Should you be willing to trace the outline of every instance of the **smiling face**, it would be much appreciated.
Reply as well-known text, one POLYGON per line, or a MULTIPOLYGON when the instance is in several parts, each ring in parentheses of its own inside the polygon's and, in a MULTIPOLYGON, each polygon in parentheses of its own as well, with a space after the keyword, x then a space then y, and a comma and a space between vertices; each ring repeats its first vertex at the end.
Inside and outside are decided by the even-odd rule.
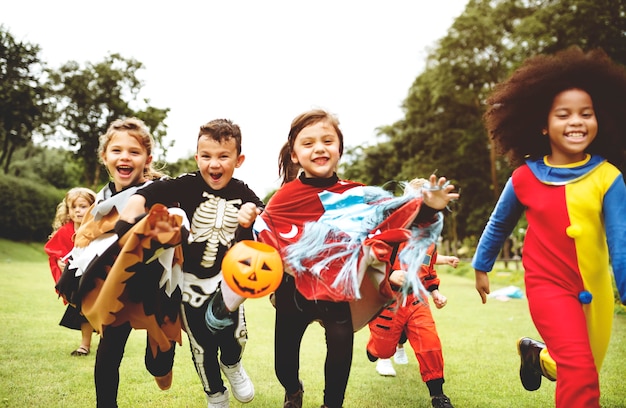
POLYGON ((598 130, 598 125, 591 97, 587 92, 579 89, 568 89, 556 95, 548 116, 548 126, 545 130, 549 138, 551 149, 551 153, 547 160, 554 165, 564 165, 582 161, 586 156, 586 150, 596 137, 598 130))
POLYGON ((126 131, 120 130, 115 133, 111 138, 105 150, 102 155, 102 160, 114 182, 116 191, 120 191, 124 188, 138 184, 145 181, 144 173, 144 169, 148 166, 152 159, 148 154, 146 149, 136 138, 132 136, 126 131))
POLYGON ((202 177, 207 184, 214 190, 219 190, 225 187, 229 183, 233 176, 235 169, 241 166, 245 159, 244 155, 238 153, 237 145, 235 139, 231 138, 221 141, 217 141, 208 136, 201 136, 198 140, 198 150, 195 158, 202 177))
POLYGON ((340 139, 334 127, 326 121, 320 121, 302 129, 295 138, 292 149, 291 158, 292 162, 300 165, 303 169, 306 177, 311 178, 328 178, 333 175, 337 167, 340 157, 340 139))

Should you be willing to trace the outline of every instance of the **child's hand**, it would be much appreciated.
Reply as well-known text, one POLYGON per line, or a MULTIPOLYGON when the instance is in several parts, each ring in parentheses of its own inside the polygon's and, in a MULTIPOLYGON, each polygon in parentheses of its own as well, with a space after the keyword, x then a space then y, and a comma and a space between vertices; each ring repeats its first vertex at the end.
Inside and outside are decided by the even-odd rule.
POLYGON ((443 295, 439 292, 440 291, 436 289, 431 292, 431 296, 436 307, 439 309, 443 308, 447 303, 447 297, 443 295))
POLYGON ((59 259, 57 259, 57 264, 60 270, 63 271, 65 268, 66 264, 63 260, 59 259))
POLYGON ((405 281, 406 271, 400 270, 395 270, 390 274, 389 279, 389 281, 393 284, 397 286, 403 286, 403 285, 405 281))
POLYGON ((481 297, 483 305, 487 300, 487 296, 490 292, 489 285, 489 280, 487 272, 475 270, 475 285, 476 289, 481 297))
POLYGON ((238 221, 241 226, 245 228, 249 228, 253 223, 258 215, 262 212, 252 201, 247 203, 243 204, 239 210, 238 215, 238 221))
POLYGON ((432 174, 429 179, 430 188, 424 188, 423 191, 424 203, 433 209, 440 210, 445 209, 450 202, 459 198, 459 193, 453 193, 455 186, 451 184, 447 184, 447 180, 444 176, 437 179, 436 174, 432 174))
POLYGON ((165 209, 165 210, 157 212, 152 214, 152 218, 150 220, 150 225, 151 229, 148 235, 149 236, 154 239, 158 239, 160 233, 161 234, 174 232, 178 232, 180 229, 176 224, 174 216, 172 215, 165 209))
POLYGON ((447 265, 451 266, 455 268, 458 266, 459 262, 459 258, 455 256, 447 256, 443 255, 437 257, 437 264, 447 265))

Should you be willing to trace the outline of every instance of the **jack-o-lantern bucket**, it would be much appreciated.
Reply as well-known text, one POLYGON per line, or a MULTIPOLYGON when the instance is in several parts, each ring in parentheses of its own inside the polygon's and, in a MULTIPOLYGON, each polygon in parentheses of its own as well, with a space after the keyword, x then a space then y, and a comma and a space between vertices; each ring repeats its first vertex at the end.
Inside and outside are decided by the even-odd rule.
POLYGON ((222 262, 222 269, 223 279, 234 292, 241 296, 248 298, 258 298, 269 294, 276 290, 280 284, 283 274, 283 266, 281 257, 277 250, 271 246, 260 242, 249 240, 245 240, 237 243, 230 248, 225 255, 222 262))

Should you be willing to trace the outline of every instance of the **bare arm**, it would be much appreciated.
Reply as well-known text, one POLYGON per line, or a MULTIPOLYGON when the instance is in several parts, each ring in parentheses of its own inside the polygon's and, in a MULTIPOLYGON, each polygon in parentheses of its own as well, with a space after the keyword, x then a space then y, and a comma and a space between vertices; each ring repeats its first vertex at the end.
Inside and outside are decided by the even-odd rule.
POLYGON ((451 266, 455 268, 458 266, 459 262, 459 258, 455 256, 438 255, 435 264, 440 265, 447 265, 451 266))

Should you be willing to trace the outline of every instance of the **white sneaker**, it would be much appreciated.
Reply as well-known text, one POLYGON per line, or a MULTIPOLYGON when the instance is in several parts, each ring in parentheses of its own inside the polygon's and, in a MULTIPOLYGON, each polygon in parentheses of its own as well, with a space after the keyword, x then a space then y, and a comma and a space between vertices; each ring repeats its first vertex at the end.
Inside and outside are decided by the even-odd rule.
POLYGON ((208 408, 229 408, 229 394, 228 390, 223 391, 225 392, 220 392, 213 394, 207 396, 208 402, 208 408))
POLYGON ((252 401, 255 395, 255 391, 253 383, 247 374, 241 362, 241 361, 234 365, 230 366, 225 365, 220 362, 220 366, 230 384, 233 395, 239 402, 246 403, 252 401))
POLYGON ((394 356, 394 362, 397 364, 404 365, 408 364, 408 358, 406 354, 405 349, 404 347, 400 348, 397 347, 394 356))
POLYGON ((396 372, 392 364, 390 359, 379 359, 377 362, 376 366, 376 370, 380 375, 385 376, 391 376, 395 377, 396 376, 396 372))

